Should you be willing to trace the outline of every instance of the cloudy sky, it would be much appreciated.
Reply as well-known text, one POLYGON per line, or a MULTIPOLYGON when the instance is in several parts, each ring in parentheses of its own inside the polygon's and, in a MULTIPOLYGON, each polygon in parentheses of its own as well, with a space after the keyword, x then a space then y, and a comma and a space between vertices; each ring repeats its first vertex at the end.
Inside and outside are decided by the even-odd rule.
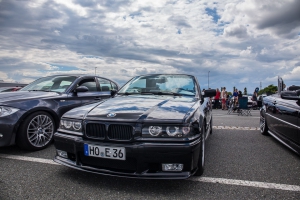
POLYGON ((121 85, 135 75, 151 73, 184 73, 196 75, 202 88, 213 88, 225 86, 229 92, 235 86, 242 91, 246 86, 249 93, 261 84, 263 88, 271 84, 277 85, 277 77, 281 76, 287 85, 300 85, 300 0, 154 0, 27 0, 0 0, 0 80, 8 82, 16 82, 28 83, 40 77, 55 74, 74 73, 95 74, 95 68, 97 75, 107 77, 116 81, 121 85))

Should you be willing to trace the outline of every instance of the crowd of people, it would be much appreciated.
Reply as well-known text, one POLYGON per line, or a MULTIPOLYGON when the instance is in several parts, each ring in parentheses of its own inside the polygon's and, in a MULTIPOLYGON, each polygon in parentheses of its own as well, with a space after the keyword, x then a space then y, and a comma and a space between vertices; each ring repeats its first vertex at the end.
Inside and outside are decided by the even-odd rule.
MULTIPOLYGON (((220 92, 219 88, 216 89, 216 95, 214 98, 214 103, 213 107, 214 109, 218 109, 220 106, 222 110, 229 110, 227 109, 231 106, 237 107, 239 98, 243 97, 243 95, 241 91, 239 91, 236 87, 232 95, 229 95, 227 91, 226 92, 226 87, 222 87, 220 92), (220 105, 221 102, 221 107, 220 105)), ((252 100, 252 106, 256 106, 257 104, 257 89, 254 90, 251 100, 252 100)), ((206 92, 204 88, 202 92, 206 92)))

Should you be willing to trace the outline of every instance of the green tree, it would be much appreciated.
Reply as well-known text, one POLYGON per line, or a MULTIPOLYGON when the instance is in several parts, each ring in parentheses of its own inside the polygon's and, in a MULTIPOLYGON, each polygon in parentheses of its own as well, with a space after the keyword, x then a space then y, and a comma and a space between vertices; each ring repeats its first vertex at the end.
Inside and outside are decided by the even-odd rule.
POLYGON ((278 92, 278 87, 273 85, 274 84, 272 84, 268 86, 258 92, 258 95, 265 94, 269 94, 267 95, 272 94, 276 93, 277 90, 278 92))
POLYGON ((244 91, 244 95, 245 95, 249 94, 247 92, 247 88, 245 86, 244 91))

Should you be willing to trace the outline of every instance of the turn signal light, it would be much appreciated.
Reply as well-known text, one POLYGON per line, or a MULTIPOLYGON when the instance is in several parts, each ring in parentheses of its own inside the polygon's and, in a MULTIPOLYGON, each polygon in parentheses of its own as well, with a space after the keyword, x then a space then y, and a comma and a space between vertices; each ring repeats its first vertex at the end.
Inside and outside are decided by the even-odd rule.
POLYGON ((57 153, 60 157, 67 158, 68 158, 68 155, 66 151, 58 150, 57 149, 57 153))

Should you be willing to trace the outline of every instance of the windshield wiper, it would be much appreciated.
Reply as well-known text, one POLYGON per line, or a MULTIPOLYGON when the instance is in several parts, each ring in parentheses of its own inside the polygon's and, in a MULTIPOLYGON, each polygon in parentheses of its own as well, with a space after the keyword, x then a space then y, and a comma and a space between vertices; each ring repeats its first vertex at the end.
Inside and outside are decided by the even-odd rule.
POLYGON ((116 94, 123 95, 129 95, 140 94, 138 93, 130 93, 127 92, 123 93, 118 93, 116 94))
POLYGON ((152 92, 142 92, 138 94, 147 95, 154 95, 154 93, 152 92))
POLYGON ((160 92, 151 92, 151 93, 159 95, 171 95, 178 96, 182 96, 182 94, 173 92, 162 92, 158 91, 160 92))
POLYGON ((49 92, 53 92, 50 90, 27 90, 30 91, 40 91, 49 92))
POLYGON ((153 91, 149 92, 145 92, 135 93, 127 93, 129 92, 121 93, 117 93, 120 95, 140 95, 138 94, 145 95, 172 95, 177 96, 181 96, 183 95, 179 93, 169 92, 153 91))

